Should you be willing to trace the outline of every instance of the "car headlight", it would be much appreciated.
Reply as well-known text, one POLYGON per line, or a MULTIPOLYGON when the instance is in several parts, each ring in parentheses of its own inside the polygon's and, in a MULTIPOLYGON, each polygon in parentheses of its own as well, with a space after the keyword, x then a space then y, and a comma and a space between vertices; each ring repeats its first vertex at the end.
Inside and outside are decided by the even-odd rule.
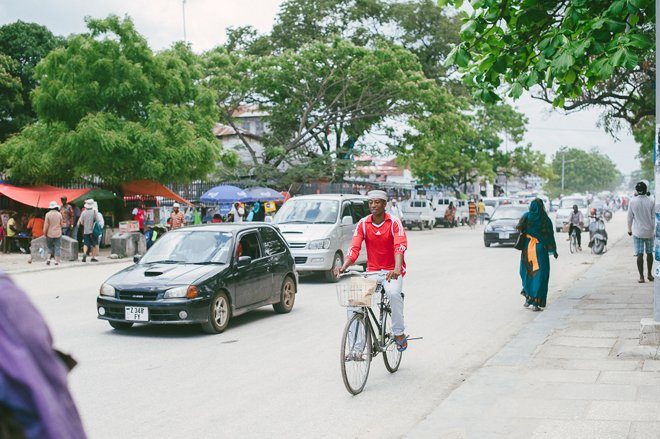
POLYGON ((488 232, 492 232, 494 230, 492 225, 491 224, 487 224, 485 227, 485 231, 488 232))
POLYGON ((115 297, 115 288, 112 286, 106 283, 104 283, 100 288, 100 295, 105 296, 115 297))
POLYGON ((314 250, 319 249, 329 249, 330 247, 330 239, 323 239, 319 240, 316 240, 310 241, 308 245, 308 249, 314 250))
POLYGON ((164 295, 164 299, 181 298, 192 298, 197 297, 197 287, 191 285, 189 286, 184 286, 172 288, 166 291, 164 295))

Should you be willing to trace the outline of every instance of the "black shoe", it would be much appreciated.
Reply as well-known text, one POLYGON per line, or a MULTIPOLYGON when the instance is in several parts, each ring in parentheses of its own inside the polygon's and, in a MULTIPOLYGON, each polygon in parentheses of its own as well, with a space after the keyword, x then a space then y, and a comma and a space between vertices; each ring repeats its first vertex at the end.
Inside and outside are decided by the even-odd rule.
POLYGON ((46 263, 48 265, 50 265, 51 261, 49 260, 47 260, 46 263))
POLYGON ((82 261, 84 264, 86 261, 87 255, 85 254, 83 254, 82 261))
POLYGON ((91 258, 90 261, 91 262, 100 262, 95 258, 91 258))

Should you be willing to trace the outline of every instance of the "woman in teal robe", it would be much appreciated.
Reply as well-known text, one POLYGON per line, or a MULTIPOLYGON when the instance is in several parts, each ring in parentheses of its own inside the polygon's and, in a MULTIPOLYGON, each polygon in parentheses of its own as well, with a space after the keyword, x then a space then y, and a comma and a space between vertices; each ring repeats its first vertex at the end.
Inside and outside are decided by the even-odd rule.
POLYGON ((520 269, 520 274, 522 282, 522 289, 521 294, 525 299, 525 307, 532 306, 533 311, 540 311, 546 304, 550 271, 550 265, 549 254, 553 254, 556 260, 558 256, 552 223, 546 212, 542 200, 536 199, 530 203, 529 211, 524 214, 517 227, 521 234, 522 246, 520 269))

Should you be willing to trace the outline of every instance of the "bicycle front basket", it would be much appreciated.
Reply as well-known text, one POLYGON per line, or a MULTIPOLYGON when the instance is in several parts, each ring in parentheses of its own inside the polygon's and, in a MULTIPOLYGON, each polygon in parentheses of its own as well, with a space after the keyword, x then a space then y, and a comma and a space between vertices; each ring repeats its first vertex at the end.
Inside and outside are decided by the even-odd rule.
POLYGON ((375 290, 377 286, 377 280, 361 277, 351 277, 349 285, 341 285, 337 286, 337 296, 340 306, 347 307, 352 307, 371 306, 375 290))

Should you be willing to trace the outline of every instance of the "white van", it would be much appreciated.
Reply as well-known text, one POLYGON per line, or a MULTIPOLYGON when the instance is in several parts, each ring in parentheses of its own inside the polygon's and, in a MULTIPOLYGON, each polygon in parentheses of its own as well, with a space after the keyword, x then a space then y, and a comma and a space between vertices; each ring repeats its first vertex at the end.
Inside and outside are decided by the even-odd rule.
MULTIPOLYGON (((347 251, 350 247, 355 228, 359 220, 369 214, 367 197, 358 195, 330 194, 320 194, 295 197, 288 200, 275 215, 273 220, 287 241, 295 260, 297 271, 303 273, 320 272, 324 274, 326 281, 334 282, 338 280, 334 273, 334 268, 342 266, 347 251)), ((366 252, 364 244, 356 264, 366 266, 366 252)))
POLYGON ((406 229, 410 230, 414 227, 418 227, 422 231, 424 228, 433 229, 436 221, 434 212, 431 206, 431 201, 424 199, 413 199, 411 200, 407 200, 401 203, 402 209, 402 215, 401 219, 403 224, 406 229))

